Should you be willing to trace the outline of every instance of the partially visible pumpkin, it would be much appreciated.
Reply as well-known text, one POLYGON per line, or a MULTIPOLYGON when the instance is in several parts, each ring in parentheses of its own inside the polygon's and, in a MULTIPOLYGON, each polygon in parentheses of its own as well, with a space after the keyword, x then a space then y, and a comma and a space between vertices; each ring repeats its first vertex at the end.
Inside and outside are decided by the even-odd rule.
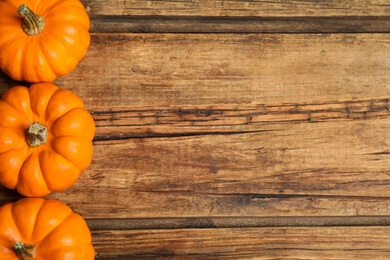
POLYGON ((78 214, 72 211, 70 207, 56 200, 45 200, 41 198, 26 198, 13 203, 6 204, 0 207, 0 259, 15 260, 21 259, 26 260, 64 260, 68 259, 79 260, 93 260, 95 255, 95 251, 91 241, 91 233, 84 219, 78 214))
POLYGON ((71 186, 92 161, 93 146, 92 142, 95 131, 95 125, 92 116, 84 107, 82 100, 75 94, 68 90, 59 88, 51 83, 36 83, 29 88, 22 86, 11 87, 0 99, 0 184, 10 189, 16 189, 20 194, 31 197, 44 196, 54 191, 61 191, 71 186))
POLYGON ((33 83, 40 82, 51 82, 57 77, 65 75, 74 69, 78 63, 85 55, 90 42, 90 37, 89 33, 90 21, 85 9, 79 0, 68 0, 64 1, 52 0, 0 0, 0 68, 13 79, 21 81, 22 80, 33 83))

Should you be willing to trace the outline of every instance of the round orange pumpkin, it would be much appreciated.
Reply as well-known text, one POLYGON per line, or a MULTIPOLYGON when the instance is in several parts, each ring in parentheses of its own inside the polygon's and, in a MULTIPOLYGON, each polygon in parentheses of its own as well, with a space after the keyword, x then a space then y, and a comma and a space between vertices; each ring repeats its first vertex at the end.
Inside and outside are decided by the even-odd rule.
POLYGON ((21 259, 26 260, 64 260, 68 259, 79 260, 93 260, 95 255, 95 251, 91 241, 91 233, 84 219, 78 214, 72 211, 70 207, 56 200, 45 200, 41 198, 26 198, 13 203, 6 204, 0 207, 0 259, 15 260, 21 259))
POLYGON ((59 88, 51 83, 36 83, 29 88, 22 86, 11 87, 0 99, 0 184, 10 189, 15 189, 22 195, 31 197, 44 196, 54 191, 61 191, 71 186, 92 161, 93 146, 92 142, 95 131, 95 125, 92 116, 84 107, 82 100, 75 94, 68 90, 59 88))
POLYGON ((79 0, 68 0, 64 1, 52 0, 2 0, 0 3, 0 68, 13 79, 18 80, 22 80, 33 83, 40 82, 51 82, 57 77, 65 75, 74 69, 78 63, 85 55, 90 42, 90 37, 89 33, 90 21, 85 9, 79 0))

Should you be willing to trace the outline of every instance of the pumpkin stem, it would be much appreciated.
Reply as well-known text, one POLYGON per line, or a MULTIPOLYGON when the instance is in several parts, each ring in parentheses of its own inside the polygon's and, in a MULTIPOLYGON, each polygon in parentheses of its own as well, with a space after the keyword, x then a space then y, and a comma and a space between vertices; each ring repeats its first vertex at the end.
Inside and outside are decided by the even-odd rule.
POLYGON ((36 122, 32 124, 31 124, 25 134, 26 138, 26 141, 31 148, 36 147, 37 147, 46 143, 47 139, 48 132, 47 127, 40 123, 36 122))
POLYGON ((16 242, 13 244, 13 248, 16 254, 20 260, 32 260, 35 258, 36 252, 36 248, 34 245, 26 244, 23 242, 16 242))
POLYGON ((19 6, 17 10, 18 14, 22 16, 23 20, 21 26, 24 32, 29 35, 32 36, 36 35, 42 32, 45 26, 45 22, 42 16, 40 15, 35 14, 29 7, 24 4, 23 4, 19 6))

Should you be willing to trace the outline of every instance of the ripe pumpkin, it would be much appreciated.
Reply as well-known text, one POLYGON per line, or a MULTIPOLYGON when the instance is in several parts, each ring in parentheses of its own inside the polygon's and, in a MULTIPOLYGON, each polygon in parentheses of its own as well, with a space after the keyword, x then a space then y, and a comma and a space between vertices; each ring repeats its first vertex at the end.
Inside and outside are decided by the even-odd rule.
POLYGON ((36 83, 29 88, 22 86, 11 87, 0 99, 0 184, 10 189, 15 189, 22 195, 31 197, 44 196, 54 191, 61 191, 71 186, 91 162, 93 149, 92 141, 95 131, 95 125, 92 116, 84 107, 82 100, 75 94, 68 90, 59 88, 51 83, 36 83))
POLYGON ((95 255, 95 251, 91 241, 91 233, 84 219, 78 214, 72 211, 70 207, 56 200, 45 200, 41 198, 24 198, 14 203, 10 203, 0 207, 0 259, 15 260, 21 259, 24 260, 63 260, 67 259, 82 260, 93 260, 95 255))
POLYGON ((50 0, 2 0, 0 3, 0 68, 13 79, 22 81, 21 80, 33 83, 40 82, 51 82, 57 77, 65 75, 74 69, 78 63, 85 55, 90 42, 90 37, 89 33, 90 21, 85 9, 79 0, 68 0, 64 1, 50 0))

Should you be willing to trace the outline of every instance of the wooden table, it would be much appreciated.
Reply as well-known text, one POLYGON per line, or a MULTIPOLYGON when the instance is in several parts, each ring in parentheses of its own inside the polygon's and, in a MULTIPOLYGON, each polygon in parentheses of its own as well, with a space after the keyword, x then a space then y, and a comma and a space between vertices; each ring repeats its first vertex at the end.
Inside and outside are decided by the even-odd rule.
MULTIPOLYGON (((86 219, 91 229, 98 259, 190 258, 195 259, 246 258, 267 259, 390 259, 390 6, 387 0, 306 1, 193 0, 189 1, 101 0, 83 0, 90 16, 92 41, 88 53, 75 70, 55 83, 80 95, 95 119, 97 130, 94 142, 94 157, 91 165, 70 189, 47 196, 64 202, 86 219)), ((4 204, 20 197, 14 192, 0 188, 0 203, 4 204)), ((0 80, 1 93, 16 83, 1 73, 0 80)))

